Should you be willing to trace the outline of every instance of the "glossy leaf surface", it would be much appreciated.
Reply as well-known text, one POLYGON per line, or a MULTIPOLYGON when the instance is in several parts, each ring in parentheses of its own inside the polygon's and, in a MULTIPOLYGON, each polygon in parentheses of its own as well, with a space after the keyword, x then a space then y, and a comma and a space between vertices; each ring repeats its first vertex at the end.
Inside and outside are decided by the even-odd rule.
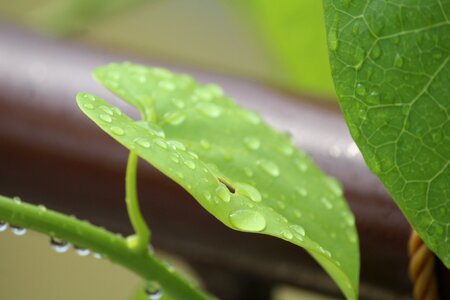
POLYGON ((331 64, 335 84, 343 112, 351 132, 371 170, 380 178, 408 219, 430 248, 450 267, 450 87, 450 0, 410 1, 375 1, 325 0, 326 17, 331 64))
POLYGON ((236 230, 272 235, 305 248, 324 267, 350 299, 356 298, 358 286, 359 260, 358 242, 353 217, 342 196, 342 190, 337 181, 324 175, 305 154, 295 148, 288 137, 273 130, 255 113, 241 108, 223 94, 220 88, 214 85, 201 86, 186 75, 175 75, 163 69, 152 69, 130 64, 113 64, 96 70, 95 77, 109 89, 141 111, 146 121, 135 121, 98 97, 82 93, 77 98, 80 107, 95 123, 119 142, 140 156, 183 187, 208 211, 227 226, 236 230))

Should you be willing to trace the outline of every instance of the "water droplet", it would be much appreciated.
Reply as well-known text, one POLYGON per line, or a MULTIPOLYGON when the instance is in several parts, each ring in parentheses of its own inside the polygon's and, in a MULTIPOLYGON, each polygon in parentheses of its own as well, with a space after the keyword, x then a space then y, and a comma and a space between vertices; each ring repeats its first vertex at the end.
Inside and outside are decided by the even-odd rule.
POLYGON ((221 87, 215 84, 209 84, 206 88, 212 95, 217 97, 222 96, 223 96, 223 91, 221 87))
POLYGON ((332 209, 333 207, 333 205, 328 198, 324 197, 321 197, 320 201, 321 201, 324 206, 328 209, 332 209))
POLYGON ((333 51, 337 50, 339 44, 338 39, 338 28, 339 22, 338 17, 336 17, 332 25, 328 34, 328 42, 329 48, 332 52, 333 51))
POLYGON ((291 230, 292 230, 297 234, 302 237, 306 236, 305 235, 305 231, 304 228, 300 225, 292 225, 290 226, 291 230))
POLYGON ((207 201, 210 201, 211 199, 211 193, 207 191, 206 190, 203 194, 207 201))
POLYGON ((179 172, 176 173, 179 178, 181 179, 185 178, 184 177, 183 173, 179 172))
POLYGON ((397 53, 394 59, 394 65, 395 67, 400 68, 403 66, 403 58, 397 53))
POLYGON ((250 168, 246 167, 245 169, 244 167, 244 172, 248 177, 252 177, 253 176, 253 172, 250 168))
POLYGON ((297 167, 301 172, 305 172, 308 168, 307 164, 304 162, 300 160, 296 160, 295 162, 297 167))
POLYGON ((50 244, 53 249, 58 253, 64 253, 68 251, 70 247, 70 245, 68 242, 52 237, 50 240, 50 244))
POLYGON ((259 115, 256 113, 251 111, 243 110, 242 113, 245 120, 254 125, 257 125, 261 123, 261 119, 259 115))
POLYGON ((379 90, 373 90, 366 98, 368 103, 373 104, 379 104, 380 100, 380 95, 378 91, 379 90))
POLYGON ((337 180, 335 178, 331 177, 327 177, 326 180, 326 182, 328 186, 332 191, 335 195, 339 197, 342 196, 343 192, 341 186, 337 180))
POLYGON ((276 177, 279 176, 280 172, 280 171, 277 165, 274 163, 270 161, 264 160, 262 160, 257 162, 260 167, 267 173, 272 176, 276 177))
POLYGON ((104 122, 110 123, 112 120, 111 116, 107 114, 100 114, 100 116, 99 116, 101 120, 106 121, 104 122))
POLYGON ((162 79, 169 79, 173 77, 172 73, 166 69, 157 67, 158 68, 152 68, 151 71, 154 75, 162 79))
POLYGON ((3 232, 7 230, 9 226, 8 223, 0 222, 0 232, 3 232))
POLYGON ((112 116, 113 115, 113 111, 108 107, 103 105, 98 108, 107 114, 112 116))
POLYGON ((167 149, 168 148, 167 144, 164 140, 157 138, 155 140, 154 138, 154 143, 160 147, 164 149, 167 149))
POLYGON ((176 163, 180 163, 179 162, 178 156, 174 154, 174 155, 171 156, 171 160, 176 163))
POLYGON ((259 211, 251 210, 244 209, 242 210, 238 210, 230 214, 229 217, 231 224, 236 228, 243 231, 254 232, 260 232, 266 228, 266 220, 264 216, 259 211))
POLYGON ((381 51, 382 53, 381 49, 378 44, 374 46, 370 54, 370 55, 372 59, 376 59, 380 57, 381 55, 381 51))
POLYGON ((90 110, 94 109, 94 106, 90 103, 86 103, 82 105, 84 106, 83 107, 90 110))
POLYGON ((355 52, 354 56, 356 61, 355 68, 357 70, 359 70, 362 66, 364 62, 365 56, 365 52, 363 48, 361 47, 357 47, 355 51, 355 52))
POLYGON ((169 140, 171 141, 167 141, 167 143, 172 149, 177 150, 185 151, 186 150, 186 146, 181 142, 174 140, 169 140))
POLYGON ((341 215, 343 215, 345 221, 348 226, 354 226, 355 222, 355 219, 353 214, 349 212, 345 212, 341 215))
POLYGON ((145 289, 145 293, 149 299, 153 300, 157 300, 162 298, 163 294, 163 292, 159 285, 153 282, 149 283, 148 283, 145 289))
POLYGON ((258 139, 254 137, 245 137, 244 139, 244 143, 248 149, 249 148, 251 150, 256 150, 260 147, 260 143, 259 139, 258 139))
POLYGON ((248 184, 242 183, 237 183, 235 184, 236 188, 236 191, 237 193, 249 198, 251 200, 255 202, 260 202, 262 199, 262 197, 259 191, 254 187, 248 184))
POLYGON ((27 233, 27 229, 20 227, 12 225, 11 224, 11 229, 13 233, 14 234, 18 236, 22 236, 26 234, 27 233))
POLYGON ((346 232, 347 237, 351 243, 355 243, 357 241, 357 237, 353 229, 347 229, 346 232))
POLYGON ((219 198, 223 201, 226 202, 230 202, 230 198, 231 198, 229 190, 222 184, 220 184, 216 189, 216 193, 219 198))
POLYGON ((103 258, 101 254, 97 253, 93 253, 93 257, 96 259, 102 259, 103 258))
POLYGON ((307 196, 308 194, 307 190, 303 187, 296 187, 295 189, 298 194, 303 197, 307 196))
POLYGON ((198 105, 198 109, 205 115, 212 118, 218 118, 222 113, 222 109, 221 107, 214 104, 208 103, 202 103, 198 105))
POLYGON ((186 117, 185 114, 179 111, 176 111, 166 116, 166 119, 168 123, 174 126, 175 126, 179 125, 183 123, 186 117))
POLYGON ((360 83, 358 83, 356 87, 356 94, 360 96, 364 96, 366 93, 366 89, 364 85, 360 83))
POLYGON ((302 217, 302 214, 299 210, 295 209, 294 212, 295 217, 300 218, 302 217))
POLYGON ((120 136, 124 135, 124 130, 120 127, 114 126, 110 128, 111 132, 116 135, 120 136))
POLYGON ((175 90, 176 86, 173 82, 164 80, 162 82, 161 80, 158 84, 159 87, 167 91, 171 91, 175 90))
POLYGON ((282 154, 286 156, 291 156, 294 152, 294 147, 292 147, 292 145, 285 143, 287 144, 284 144, 280 145, 278 149, 279 149, 282 154))
POLYGON ((208 150, 212 147, 211 146, 209 142, 207 140, 203 139, 200 141, 200 145, 203 149, 208 150))
POLYGON ((187 167, 191 169, 195 169, 196 167, 195 163, 194 162, 189 160, 185 160, 184 163, 187 167))
POLYGON ((286 229, 281 232, 281 233, 284 238, 291 240, 293 237, 293 235, 291 231, 287 229, 286 229))
POLYGON ((149 148, 151 144, 150 145, 150 141, 145 138, 140 138, 136 140, 136 143, 140 146, 145 148, 149 148))
POLYGON ((76 246, 74 246, 76 253, 80 256, 84 257, 89 255, 90 254, 90 250, 88 249, 83 248, 76 246))
POLYGON ((278 200, 277 202, 277 206, 281 209, 285 209, 286 208, 286 204, 282 201, 278 200))

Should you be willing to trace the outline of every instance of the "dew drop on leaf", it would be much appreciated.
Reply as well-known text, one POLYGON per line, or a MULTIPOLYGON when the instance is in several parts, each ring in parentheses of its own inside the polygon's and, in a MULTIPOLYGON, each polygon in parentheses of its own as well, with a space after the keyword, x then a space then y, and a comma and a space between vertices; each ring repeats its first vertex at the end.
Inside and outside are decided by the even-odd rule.
POLYGON ((333 205, 328 198, 324 197, 320 197, 322 198, 320 200, 323 205, 328 209, 332 209, 333 207, 333 205))
POLYGON ((106 114, 100 114, 99 118, 104 121, 108 123, 112 122, 112 119, 110 115, 106 114))
POLYGON ((260 143, 259 139, 258 139, 254 137, 245 137, 244 139, 244 143, 248 149, 252 150, 256 150, 260 147, 260 143))
POLYGON ((212 147, 211 146, 209 142, 207 140, 203 139, 200 141, 200 145, 203 149, 208 150, 212 147))
POLYGON ((63 240, 52 237, 50 240, 50 244, 54 251, 58 253, 64 253, 68 251, 70 247, 70 244, 67 242, 63 240))
POLYGON ((373 59, 378 59, 381 55, 381 49, 378 44, 374 46, 370 54, 370 57, 373 59))
POLYGON ((157 138, 158 139, 154 139, 154 143, 160 147, 164 149, 167 149, 168 148, 167 144, 164 140, 157 138))
POLYGON ((211 193, 207 191, 206 190, 203 194, 206 200, 210 201, 211 199, 211 193))
POLYGON ((366 93, 366 89, 364 85, 360 83, 358 83, 356 87, 356 94, 360 96, 364 96, 366 93))
POLYGON ((260 160, 262 161, 258 161, 258 164, 265 172, 274 177, 276 177, 280 175, 280 171, 277 165, 273 162, 266 160, 260 160))
POLYGON ((336 196, 340 197, 343 194, 342 189, 339 183, 335 178, 331 177, 327 177, 326 180, 328 186, 336 196))
POLYGON ((222 109, 221 107, 214 104, 208 103, 202 103, 198 105, 198 109, 205 115, 212 118, 218 118, 222 113, 222 109))
POLYGON ((286 229, 281 232, 282 236, 289 240, 291 240, 294 236, 290 230, 286 229))
POLYGON ((144 148, 149 148, 150 146, 150 141, 145 138, 140 138, 136 140, 136 143, 140 146, 144 148))
POLYGON ((262 199, 262 197, 259 191, 254 187, 248 184, 242 183, 237 183, 235 184, 236 188, 236 192, 246 197, 255 202, 260 202, 262 199))
POLYGON ((241 209, 243 210, 238 210, 234 212, 229 215, 229 219, 232 225, 239 230, 250 232, 260 232, 266 228, 266 220, 264 216, 260 212, 253 210, 241 209))
POLYGON ((298 194, 303 197, 306 197, 308 194, 307 190, 303 187, 296 187, 295 189, 298 194))
POLYGON ((230 200, 230 193, 228 189, 222 184, 220 184, 216 189, 216 193, 219 198, 223 201, 225 202, 229 202, 230 200))
POLYGON ((83 107, 90 110, 94 109, 94 106, 90 103, 86 103, 82 105, 84 106, 83 107))
POLYGON ((290 229, 294 231, 294 232, 302 237, 306 236, 305 235, 305 231, 303 227, 299 225, 293 225, 289 227, 292 228, 290 229))
POLYGON ((122 128, 115 126, 114 126, 110 128, 111 132, 116 135, 119 136, 120 136, 124 135, 124 130, 122 128))
POLYGON ((394 59, 394 65, 395 67, 400 68, 403 66, 403 58, 397 53, 394 59))
POLYGON ((185 160, 184 163, 187 167, 191 169, 195 169, 196 167, 195 163, 194 162, 189 160, 185 160))

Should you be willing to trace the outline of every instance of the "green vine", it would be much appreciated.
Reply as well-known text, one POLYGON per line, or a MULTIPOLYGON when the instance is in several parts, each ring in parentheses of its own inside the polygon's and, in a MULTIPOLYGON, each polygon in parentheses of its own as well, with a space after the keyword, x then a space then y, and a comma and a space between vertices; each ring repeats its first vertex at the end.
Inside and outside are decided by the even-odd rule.
POLYGON ((37 206, 29 204, 0 195, 0 220, 16 226, 43 233, 52 237, 59 238, 79 247, 90 249, 92 251, 100 254, 104 257, 115 263, 123 266, 148 281, 157 281, 165 293, 175 299, 181 299, 204 300, 211 298, 203 293, 189 282, 178 274, 169 268, 151 253, 147 251, 136 251, 136 248, 131 247, 126 238, 84 221, 47 209, 42 206, 37 206))

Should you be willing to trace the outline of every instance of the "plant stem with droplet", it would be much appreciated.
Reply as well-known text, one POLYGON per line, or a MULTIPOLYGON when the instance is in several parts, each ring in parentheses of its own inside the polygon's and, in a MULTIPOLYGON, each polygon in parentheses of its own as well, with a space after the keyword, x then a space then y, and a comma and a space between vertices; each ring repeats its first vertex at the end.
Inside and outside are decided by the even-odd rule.
POLYGON ((0 221, 43 233, 50 236, 58 238, 80 247, 88 249, 103 256, 113 262, 123 266, 148 281, 154 281, 158 282, 166 293, 175 299, 186 300, 207 300, 211 298, 198 289, 178 274, 168 269, 164 263, 159 260, 147 251, 139 252, 130 248, 126 239, 119 235, 75 218, 48 209, 44 210, 34 205, 16 201, 10 198, 0 196, 0 221))
POLYGON ((136 177, 137 173, 138 156, 134 152, 130 152, 127 165, 126 174, 126 202, 128 214, 135 233, 136 234, 128 238, 128 244, 131 249, 135 249, 139 251, 148 251, 148 247, 150 239, 151 232, 144 219, 140 210, 138 199, 137 190, 137 181, 136 177))

